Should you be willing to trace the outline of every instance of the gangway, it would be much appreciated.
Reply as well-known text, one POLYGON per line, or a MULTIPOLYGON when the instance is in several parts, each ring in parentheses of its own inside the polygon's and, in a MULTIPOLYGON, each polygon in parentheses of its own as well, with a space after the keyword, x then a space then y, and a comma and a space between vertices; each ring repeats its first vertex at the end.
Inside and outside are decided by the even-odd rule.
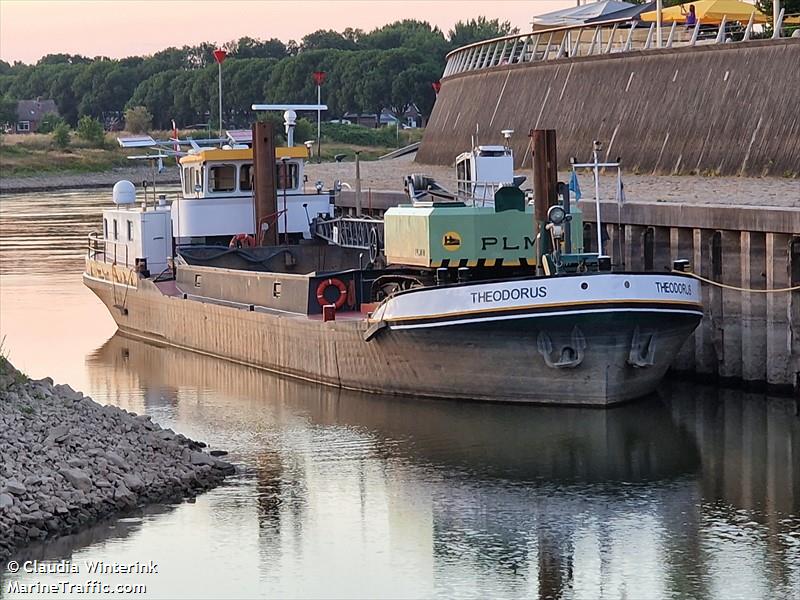
POLYGON ((378 160, 385 160, 392 159, 407 155, 417 151, 420 145, 420 142, 415 142, 406 146, 392 151, 379 157, 378 156, 378 160))

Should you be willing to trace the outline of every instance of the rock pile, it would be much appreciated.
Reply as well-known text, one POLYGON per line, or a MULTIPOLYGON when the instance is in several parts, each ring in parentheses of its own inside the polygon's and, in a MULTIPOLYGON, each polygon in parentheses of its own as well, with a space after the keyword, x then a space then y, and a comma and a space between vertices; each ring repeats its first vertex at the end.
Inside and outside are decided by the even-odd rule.
POLYGON ((54 385, 51 379, 29 380, 0 356, 0 560, 7 558, 14 550, 34 541, 75 532, 85 526, 147 503, 180 500, 216 486, 234 470, 232 466, 202 451, 204 445, 153 423, 148 416, 140 415, 112 406, 103 406, 66 385, 54 385))

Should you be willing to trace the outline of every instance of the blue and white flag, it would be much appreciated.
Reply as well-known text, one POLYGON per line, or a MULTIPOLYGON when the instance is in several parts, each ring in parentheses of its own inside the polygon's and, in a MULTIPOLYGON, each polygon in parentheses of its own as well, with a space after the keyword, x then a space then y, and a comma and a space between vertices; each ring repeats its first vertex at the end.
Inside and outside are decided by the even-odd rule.
POLYGON ((575 200, 581 200, 582 195, 576 172, 573 170, 571 174, 568 188, 570 192, 574 193, 575 200))

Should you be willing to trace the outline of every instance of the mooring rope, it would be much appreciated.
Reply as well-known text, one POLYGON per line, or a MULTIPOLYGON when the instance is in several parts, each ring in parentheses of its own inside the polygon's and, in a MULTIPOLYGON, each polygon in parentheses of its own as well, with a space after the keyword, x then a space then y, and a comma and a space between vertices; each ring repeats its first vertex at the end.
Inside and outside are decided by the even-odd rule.
POLYGON ((708 279, 690 271, 684 271, 672 270, 673 273, 687 275, 701 281, 718 287, 746 293, 779 293, 796 291, 800 291, 800 285, 785 288, 767 289, 756 289, 733 286, 708 279))

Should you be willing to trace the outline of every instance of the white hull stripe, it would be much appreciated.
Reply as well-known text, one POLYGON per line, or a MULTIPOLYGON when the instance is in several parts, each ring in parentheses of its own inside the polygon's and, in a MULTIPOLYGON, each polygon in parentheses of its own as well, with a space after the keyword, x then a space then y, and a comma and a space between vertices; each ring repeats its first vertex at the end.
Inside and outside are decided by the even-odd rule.
POLYGON ((463 324, 470 324, 506 320, 541 318, 557 316, 608 313, 641 312, 671 314, 687 314, 702 317, 704 312, 696 310, 642 308, 608 308, 610 309, 579 310, 523 314, 494 316, 479 318, 468 318, 456 320, 440 321, 432 321, 424 323, 406 324, 387 322, 392 330, 440 327, 463 324))

